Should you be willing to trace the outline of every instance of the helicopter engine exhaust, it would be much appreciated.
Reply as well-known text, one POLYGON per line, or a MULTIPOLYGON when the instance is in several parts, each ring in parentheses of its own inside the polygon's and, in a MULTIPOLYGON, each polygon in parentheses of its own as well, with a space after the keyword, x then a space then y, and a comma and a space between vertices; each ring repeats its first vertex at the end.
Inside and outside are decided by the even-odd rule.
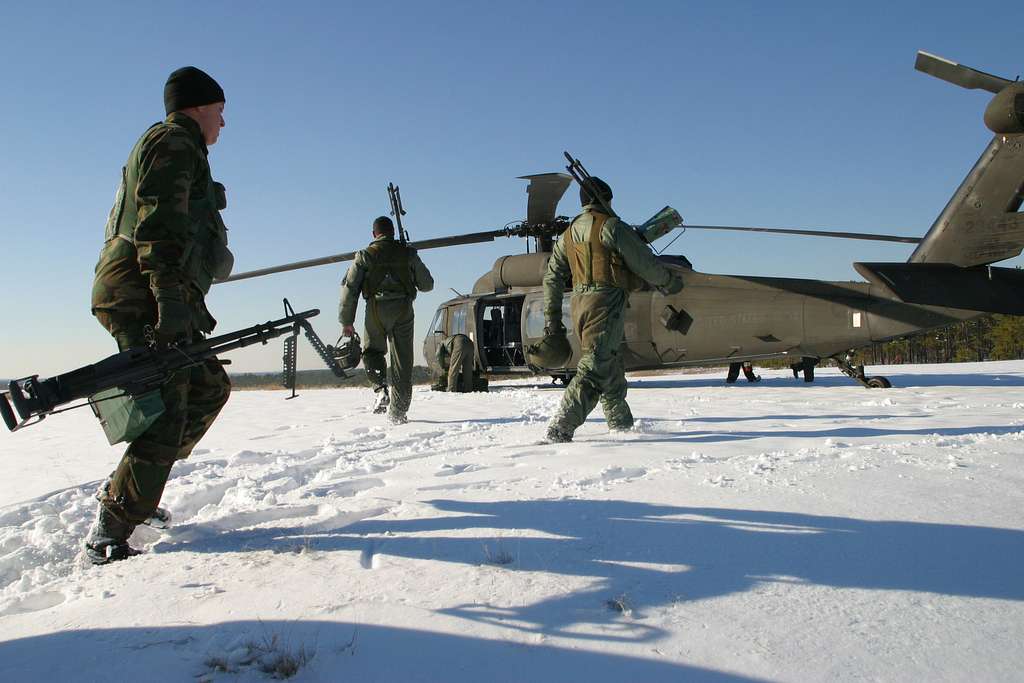
POLYGON ((534 287, 542 285, 550 253, 544 252, 504 256, 496 260, 491 270, 479 279, 474 286, 474 293, 498 292, 513 287, 534 287))

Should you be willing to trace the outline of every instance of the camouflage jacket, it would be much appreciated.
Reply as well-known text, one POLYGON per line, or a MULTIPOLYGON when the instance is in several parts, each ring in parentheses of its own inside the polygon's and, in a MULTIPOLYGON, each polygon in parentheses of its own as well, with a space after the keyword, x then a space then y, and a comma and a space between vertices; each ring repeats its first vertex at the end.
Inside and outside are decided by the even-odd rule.
POLYGON ((342 282, 339 310, 339 322, 343 325, 353 325, 360 293, 366 298, 414 300, 417 291, 428 292, 432 290, 435 281, 413 247, 403 247, 390 236, 375 237, 369 248, 358 251, 342 282), (403 261, 409 272, 388 273, 395 260, 403 261), (377 286, 371 288, 366 286, 369 278, 375 281, 377 286), (395 259, 396 252, 402 249, 406 250, 400 259, 395 259))
POLYGON ((176 112, 148 129, 135 144, 122 171, 122 179, 107 222, 104 244, 96 267, 92 295, 92 309, 155 317, 155 298, 179 298, 191 304, 193 328, 207 332, 216 324, 206 308, 204 299, 214 279, 229 275, 234 260, 227 248, 227 230, 218 212, 226 206, 223 187, 212 180, 205 144, 199 124, 185 114, 176 112))
MULTIPOLYGON (((619 255, 628 270, 653 286, 667 286, 672 278, 672 272, 657 260, 647 243, 629 226, 616 217, 612 216, 607 218, 601 229, 600 241, 603 246, 619 255)), ((563 234, 555 243, 543 280, 545 321, 560 320, 562 315, 562 301, 566 282, 570 280, 571 272, 563 234)), ((599 208, 595 205, 585 205, 581 214, 574 219, 567 232, 571 232, 573 240, 578 243, 587 243, 590 237, 590 231, 599 208)), ((610 285, 590 285, 574 283, 573 291, 580 293, 595 293, 620 289, 610 285)))

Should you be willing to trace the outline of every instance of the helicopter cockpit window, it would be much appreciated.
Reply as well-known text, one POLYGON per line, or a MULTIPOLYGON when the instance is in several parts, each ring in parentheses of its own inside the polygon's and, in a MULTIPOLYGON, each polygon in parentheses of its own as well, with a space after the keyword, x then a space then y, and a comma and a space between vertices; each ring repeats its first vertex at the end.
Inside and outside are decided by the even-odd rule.
MULTIPOLYGON (((526 332, 528 337, 533 338, 538 338, 544 336, 545 318, 544 320, 543 301, 540 299, 535 299, 528 304, 526 320, 526 332)), ((562 322, 567 330, 572 330, 572 325, 570 313, 570 296, 564 296, 562 303, 562 322)))
POLYGON ((429 328, 431 333, 442 332, 444 331, 444 308, 440 308, 436 311, 429 328))

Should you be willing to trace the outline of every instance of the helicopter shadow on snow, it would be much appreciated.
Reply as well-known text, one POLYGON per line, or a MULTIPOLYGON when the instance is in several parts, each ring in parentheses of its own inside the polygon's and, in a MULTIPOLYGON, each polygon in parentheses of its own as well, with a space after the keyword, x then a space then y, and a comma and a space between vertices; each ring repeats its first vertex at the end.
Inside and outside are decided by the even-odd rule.
MULTIPOLYGON (((678 432, 660 432, 649 433, 637 440, 637 444, 674 443, 712 443, 749 440, 764 438, 801 438, 818 440, 832 438, 911 437, 926 437, 933 436, 952 437, 976 434, 1001 435, 1018 433, 1022 430, 1022 426, 990 425, 961 427, 944 427, 940 426, 910 429, 859 427, 841 427, 800 430, 793 429, 716 431, 712 430, 689 430, 684 427, 678 432)), ((606 440, 598 438, 587 440, 592 446, 621 445, 621 440, 606 440)), ((679 423, 679 419, 657 418, 643 418, 651 422, 665 421, 679 423)), ((682 421, 695 422, 700 419, 682 421)))
MULTIPOLYGON (((311 533, 303 527, 218 532, 176 544, 171 536, 156 552, 241 553, 258 551, 291 552, 300 545, 314 552, 348 552, 379 557, 375 562, 360 562, 367 569, 390 557, 474 566, 506 574, 509 583, 537 573, 582 578, 577 588, 534 600, 499 606, 484 601, 439 608, 438 613, 536 634, 557 635, 579 640, 650 642, 666 636, 658 621, 696 601, 751 591, 772 584, 820 588, 880 591, 876 602, 887 603, 886 591, 1024 601, 1024 582, 1019 569, 1024 560, 1024 530, 896 520, 877 520, 760 510, 660 505, 626 500, 564 499, 501 501, 425 500, 439 515, 396 519, 365 519, 342 528, 311 533), (585 624, 600 626, 598 631, 579 628, 585 624)), ((890 605, 903 605, 896 596, 890 605)))
MULTIPOLYGON (((752 383, 742 380, 730 385, 720 375, 694 376, 684 379, 632 379, 629 383, 629 390, 664 389, 728 388, 734 390, 755 390, 759 388, 803 388, 807 389, 841 387, 859 388, 853 380, 841 375, 817 374, 812 384, 790 377, 763 377, 761 381, 752 383)), ((978 373, 905 374, 899 373, 886 374, 882 371, 873 371, 868 367, 868 375, 886 375, 895 389, 933 387, 1024 387, 1024 376, 1013 374, 994 375, 978 373)), ((871 397, 885 398, 885 389, 871 389, 871 397)))

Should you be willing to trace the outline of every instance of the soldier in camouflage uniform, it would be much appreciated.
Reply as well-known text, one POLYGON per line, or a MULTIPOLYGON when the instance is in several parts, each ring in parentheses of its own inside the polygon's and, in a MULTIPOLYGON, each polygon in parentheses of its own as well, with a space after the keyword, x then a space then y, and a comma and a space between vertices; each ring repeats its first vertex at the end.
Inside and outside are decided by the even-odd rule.
MULTIPOLYGON (((132 147, 106 228, 105 241, 96 267, 91 310, 123 350, 152 342, 164 344, 193 340, 214 329, 215 322, 203 300, 214 279, 230 274, 233 262, 220 212, 226 204, 223 186, 213 181, 207 157, 209 145, 216 143, 223 122, 224 92, 214 79, 193 66, 173 71, 163 91, 167 119, 150 127, 132 147)), ((132 441, 99 496, 100 502, 96 521, 86 541, 87 556, 98 565, 135 554, 126 541, 136 526, 155 513, 174 461, 186 458, 214 421, 230 394, 230 381, 219 362, 214 358, 196 367, 175 373, 160 390, 165 411, 142 435, 132 441)))
POLYGON ((373 240, 367 248, 359 251, 343 279, 339 312, 343 336, 351 336, 354 331, 354 322, 360 293, 366 301, 363 362, 369 380, 377 394, 374 413, 387 412, 391 424, 401 424, 407 421, 406 415, 411 401, 414 321, 413 302, 418 291, 429 292, 433 287, 433 278, 414 249, 394 239, 394 225, 388 217, 380 216, 373 223, 373 240), (388 367, 385 354, 390 356, 390 393, 388 387, 388 367))
MULTIPOLYGON (((668 294, 682 290, 682 279, 656 260, 648 245, 634 230, 615 216, 604 213, 600 200, 581 187, 582 212, 555 243, 544 279, 546 335, 565 335, 562 319, 562 303, 565 284, 571 274, 573 289, 570 310, 581 343, 582 355, 577 365, 577 372, 567 387, 559 410, 548 426, 547 441, 567 442, 600 400, 610 430, 627 430, 633 427, 634 420, 626 399, 627 387, 620 347, 624 340, 624 318, 629 292, 640 288, 643 280, 668 294)), ((613 192, 606 183, 595 177, 592 182, 609 210, 613 192)))

